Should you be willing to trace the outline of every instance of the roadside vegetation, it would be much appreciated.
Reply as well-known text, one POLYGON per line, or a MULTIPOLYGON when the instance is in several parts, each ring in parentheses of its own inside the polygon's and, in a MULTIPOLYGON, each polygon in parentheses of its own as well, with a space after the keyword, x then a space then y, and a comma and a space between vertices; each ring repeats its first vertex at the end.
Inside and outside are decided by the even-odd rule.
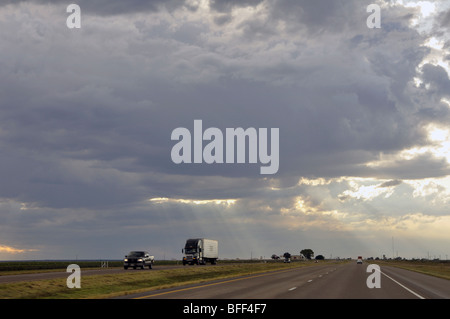
MULTIPOLYGON (((30 273, 51 271, 60 270, 65 270, 69 264, 75 264, 79 265, 82 269, 96 268, 100 268, 102 263, 101 261, 6 261, 4 262, 0 262, 0 276, 5 275, 21 274, 30 273)), ((108 261, 108 267, 117 267, 122 266, 123 262, 121 261, 108 261)))
POLYGON ((382 267, 383 265, 396 267, 418 272, 433 276, 450 280, 450 261, 444 260, 445 261, 435 260, 378 260, 374 261, 367 261, 371 263, 376 263, 382 267))
MULTIPOLYGON (((0 261, 0 276, 5 275, 50 272, 61 270, 65 270, 69 264, 76 264, 85 270, 90 269, 99 269, 107 262, 107 268, 123 268, 123 260, 110 260, 106 261, 96 260, 85 261, 75 260, 47 261, 43 260, 41 261, 0 261)), ((257 259, 249 260, 241 259, 243 260, 220 260, 220 264, 239 263, 261 263, 261 260, 257 259)), ((156 265, 181 265, 181 260, 155 260, 156 265)), ((281 262, 279 261, 268 260, 264 262, 272 263, 273 262, 281 262)))

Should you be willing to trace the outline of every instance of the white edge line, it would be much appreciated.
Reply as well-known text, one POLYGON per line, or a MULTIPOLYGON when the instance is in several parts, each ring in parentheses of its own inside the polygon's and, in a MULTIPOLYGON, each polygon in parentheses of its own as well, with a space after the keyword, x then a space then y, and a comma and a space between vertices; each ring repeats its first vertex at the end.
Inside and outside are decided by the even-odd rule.
POLYGON ((380 270, 380 272, 388 278, 390 279, 408 291, 419 298, 420 299, 424 299, 426 298, 422 296, 413 291, 397 281, 386 274, 380 270))

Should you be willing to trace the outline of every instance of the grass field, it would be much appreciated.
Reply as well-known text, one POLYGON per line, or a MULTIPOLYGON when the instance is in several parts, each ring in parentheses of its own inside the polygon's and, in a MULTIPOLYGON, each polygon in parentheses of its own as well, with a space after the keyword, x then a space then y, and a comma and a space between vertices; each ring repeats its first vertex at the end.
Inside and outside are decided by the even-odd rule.
POLYGON ((406 260, 402 261, 377 261, 372 263, 379 264, 381 268, 383 265, 396 267, 414 271, 437 277, 446 279, 450 280, 450 261, 415 261, 406 260))
MULTIPOLYGON (((102 261, 98 260, 81 261, 79 260, 49 261, 43 260, 41 261, 0 261, 0 276, 7 275, 31 273, 52 271, 66 269, 69 264, 77 264, 83 269, 97 269, 101 267, 102 261)), ((240 263, 261 263, 260 260, 255 259, 253 260, 221 260, 219 264, 240 263)), ((156 260, 156 265, 176 265, 181 263, 181 260, 156 260)), ((121 260, 108 260, 108 267, 123 267, 123 261, 121 260)), ((276 262, 281 262, 279 261, 274 261, 270 260, 269 263, 276 262)))
MULTIPOLYGON (((21 274, 39 272, 53 271, 57 270, 66 269, 69 264, 75 264, 79 265, 82 269, 97 268, 101 267, 101 261, 8 261, 4 262, 0 262, 0 276, 5 275, 21 274)), ((109 267, 118 267, 122 266, 123 262, 121 261, 109 261, 108 264, 109 267)))

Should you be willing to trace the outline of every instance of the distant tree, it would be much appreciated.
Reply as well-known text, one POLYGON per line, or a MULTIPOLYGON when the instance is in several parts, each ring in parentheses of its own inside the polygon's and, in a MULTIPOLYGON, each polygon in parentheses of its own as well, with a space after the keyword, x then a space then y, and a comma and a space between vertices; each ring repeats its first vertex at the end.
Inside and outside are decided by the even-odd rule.
POLYGON ((313 256, 314 258, 314 252, 310 249, 304 249, 300 251, 300 255, 301 254, 306 257, 304 258, 311 259, 313 256))
POLYGON ((318 255, 314 258, 317 260, 324 260, 325 259, 323 255, 318 255))
POLYGON ((274 254, 270 257, 273 259, 279 259, 280 257, 274 254))

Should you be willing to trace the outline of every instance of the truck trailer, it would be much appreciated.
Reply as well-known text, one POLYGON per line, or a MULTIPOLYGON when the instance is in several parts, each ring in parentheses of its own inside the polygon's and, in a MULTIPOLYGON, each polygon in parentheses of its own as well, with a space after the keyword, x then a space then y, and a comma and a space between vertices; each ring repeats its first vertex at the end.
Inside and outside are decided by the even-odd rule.
POLYGON ((210 239, 202 238, 196 238, 194 239, 188 239, 182 252, 184 253, 183 260, 183 265, 189 264, 190 265, 198 264, 204 265, 208 262, 214 265, 217 261, 218 257, 218 241, 210 239))

